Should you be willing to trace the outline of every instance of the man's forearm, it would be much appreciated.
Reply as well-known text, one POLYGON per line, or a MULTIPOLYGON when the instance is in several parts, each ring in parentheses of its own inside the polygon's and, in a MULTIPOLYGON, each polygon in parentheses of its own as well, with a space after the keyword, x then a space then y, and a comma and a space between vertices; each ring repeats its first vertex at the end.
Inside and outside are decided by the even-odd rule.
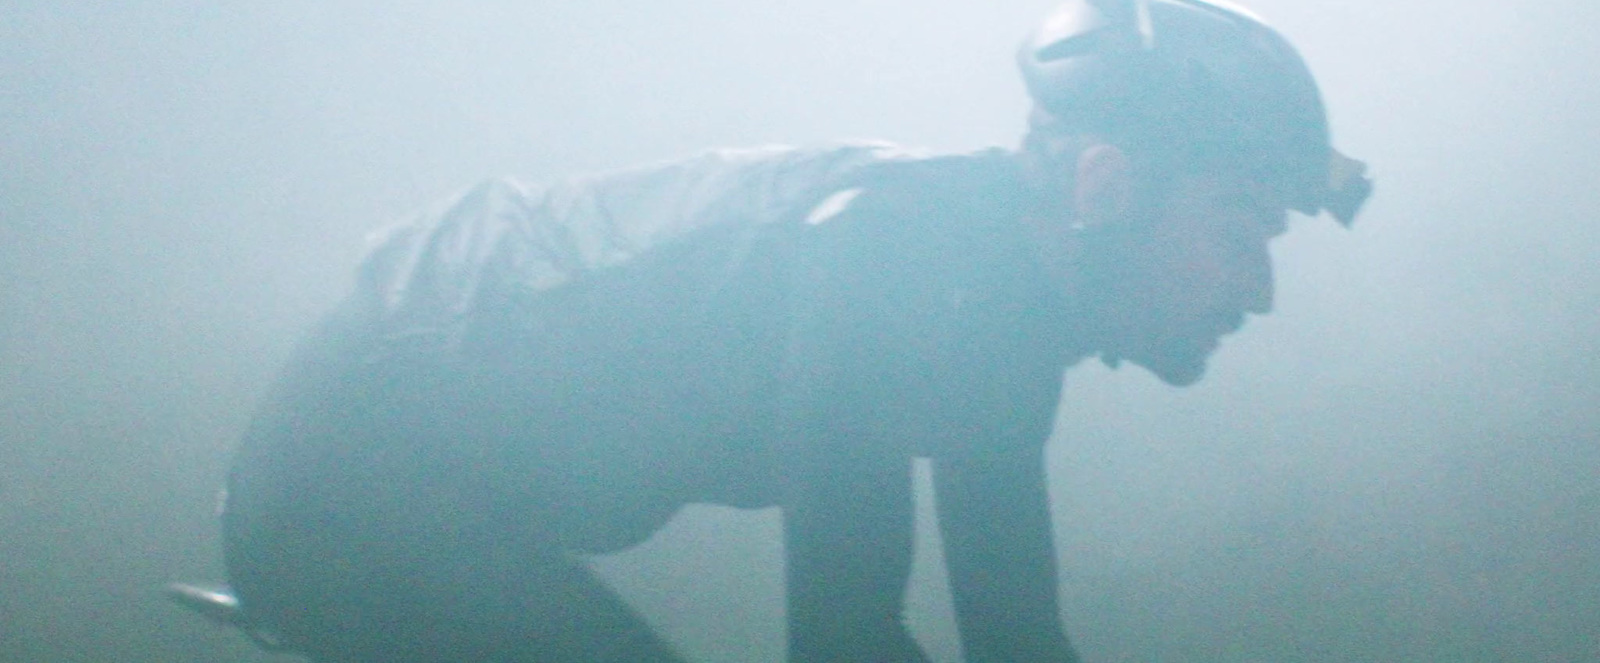
POLYGON ((1056 565, 1045 477, 1040 459, 1030 453, 1028 458, 973 458, 939 459, 935 464, 936 498, 958 624, 968 662, 997 661, 1073 662, 1077 661, 1061 624, 1058 610, 1056 565))

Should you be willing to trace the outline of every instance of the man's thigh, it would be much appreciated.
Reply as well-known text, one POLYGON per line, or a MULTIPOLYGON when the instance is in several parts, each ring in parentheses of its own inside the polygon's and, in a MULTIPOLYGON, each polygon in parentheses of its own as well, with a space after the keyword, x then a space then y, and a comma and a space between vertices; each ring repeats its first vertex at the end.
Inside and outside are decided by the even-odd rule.
POLYGON ((526 440, 501 434, 537 428, 536 421, 502 418, 499 411, 477 405, 510 400, 458 366, 424 361, 319 365, 285 385, 285 398, 269 403, 234 470, 224 528, 230 579, 249 615, 316 660, 332 662, 563 661, 679 661, 646 624, 577 557, 564 553, 548 523, 568 508, 523 467, 513 466, 499 447, 526 440))
POLYGON ((460 661, 674 662, 681 660, 618 595, 596 577, 581 559, 553 551, 531 552, 518 546, 464 546, 459 541, 417 542, 417 548, 385 554, 366 543, 366 553, 327 556, 325 567, 305 570, 302 577, 283 576, 269 581, 278 586, 270 619, 281 623, 282 635, 316 660, 331 663, 438 663, 460 661))

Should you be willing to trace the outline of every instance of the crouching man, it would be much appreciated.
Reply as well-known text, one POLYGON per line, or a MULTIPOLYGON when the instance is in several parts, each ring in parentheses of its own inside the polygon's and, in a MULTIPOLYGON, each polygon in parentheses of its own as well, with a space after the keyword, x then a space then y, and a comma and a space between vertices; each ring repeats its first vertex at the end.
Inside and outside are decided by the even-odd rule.
POLYGON ((1021 147, 935 157, 878 144, 709 152, 691 159, 531 188, 506 181, 488 183, 386 235, 364 263, 357 288, 304 343, 250 426, 230 475, 223 524, 235 622, 263 641, 323 661, 674 661, 680 659, 586 566, 582 556, 635 546, 689 502, 782 508, 790 661, 925 661, 901 620, 913 546, 912 459, 931 458, 938 516, 963 647, 969 661, 1075 661, 1058 613, 1055 561, 1043 460, 1065 368, 1087 357, 1136 363, 1176 386, 1198 381, 1219 338, 1273 305, 1269 241, 1285 232, 1288 211, 1329 212, 1347 225, 1371 189, 1358 164, 1333 152, 1316 83, 1288 42, 1245 11, 1198 0, 1069 1, 1026 40, 1018 59, 1035 106, 1021 147))

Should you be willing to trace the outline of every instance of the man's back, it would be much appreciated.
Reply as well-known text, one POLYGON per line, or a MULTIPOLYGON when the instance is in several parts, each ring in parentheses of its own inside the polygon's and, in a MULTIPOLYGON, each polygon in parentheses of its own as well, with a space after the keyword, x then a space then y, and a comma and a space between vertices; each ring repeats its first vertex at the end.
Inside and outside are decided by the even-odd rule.
POLYGON ((325 577, 329 557, 353 567, 382 567, 397 550, 410 550, 411 566, 443 568, 491 551, 510 536, 529 565, 539 563, 529 547, 560 554, 617 550, 641 542, 683 504, 697 500, 750 507, 783 503, 782 478, 792 462, 848 463, 858 453, 910 460, 952 432, 970 436, 1012 414, 988 389, 1017 387, 1012 377, 974 369, 997 357, 1037 365, 1033 400, 1050 407, 1060 366, 1049 358, 971 347, 971 341, 1028 317, 1020 297, 1036 294, 1003 217, 1015 183, 996 153, 937 159, 914 158, 876 146, 851 146, 831 151, 766 153, 745 162, 719 155, 585 184, 530 191, 501 182, 480 187, 434 215, 390 234, 364 265, 359 289, 307 344, 248 433, 231 479, 227 513, 230 571, 248 609, 273 611, 328 603, 326 587, 386 603, 383 583, 325 577), (839 453, 838 447, 794 448, 785 430, 818 426, 853 413, 876 419, 881 435, 841 443, 869 446, 828 462, 803 456, 839 453), (978 419, 961 416, 975 406, 986 410, 978 419), (991 320, 996 305, 1011 316, 991 320))

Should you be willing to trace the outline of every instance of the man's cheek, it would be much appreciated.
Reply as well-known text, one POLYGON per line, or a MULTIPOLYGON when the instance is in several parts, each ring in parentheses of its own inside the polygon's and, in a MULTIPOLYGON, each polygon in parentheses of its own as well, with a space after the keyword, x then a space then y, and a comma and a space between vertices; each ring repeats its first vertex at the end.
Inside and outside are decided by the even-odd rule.
POLYGON ((1177 314, 1203 312, 1212 307, 1223 294, 1222 290, 1226 282, 1228 265, 1225 253, 1212 243, 1190 242, 1181 246, 1171 247, 1156 256, 1155 269, 1159 276, 1153 283, 1162 308, 1177 314))

